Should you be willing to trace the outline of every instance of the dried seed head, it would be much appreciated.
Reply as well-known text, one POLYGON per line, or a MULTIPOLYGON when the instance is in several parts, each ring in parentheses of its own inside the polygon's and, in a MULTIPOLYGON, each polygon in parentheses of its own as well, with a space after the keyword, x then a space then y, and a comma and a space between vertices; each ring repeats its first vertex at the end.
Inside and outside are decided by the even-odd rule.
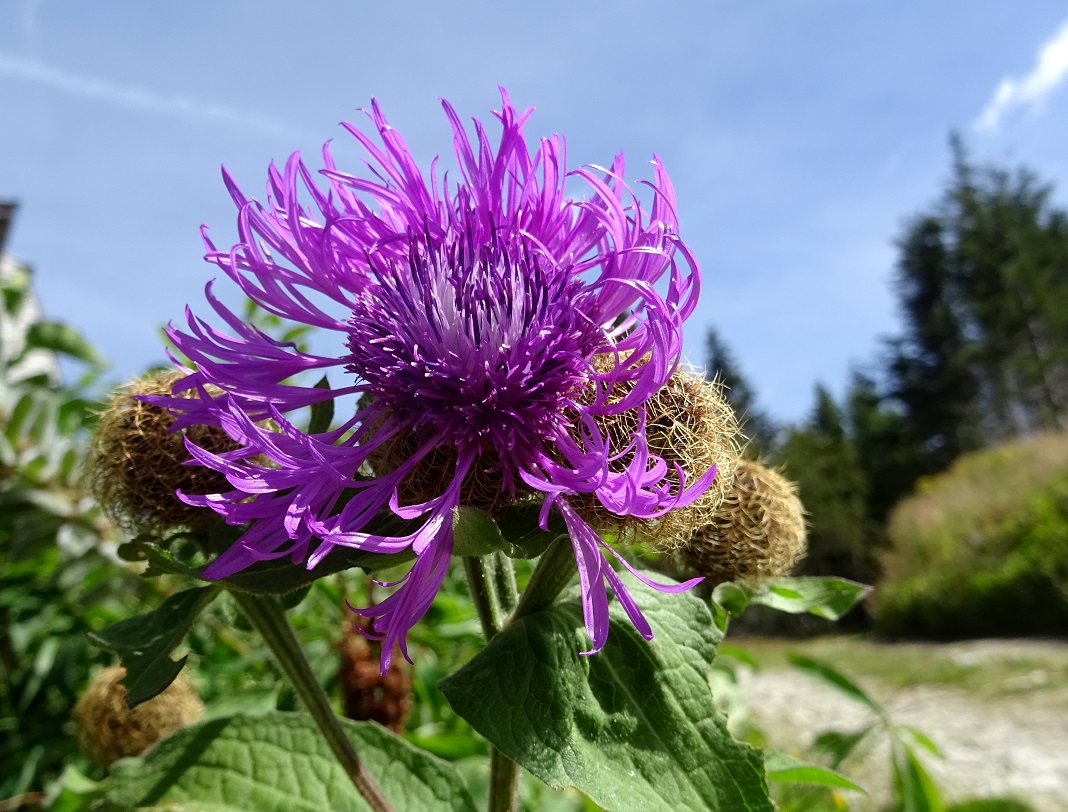
MULTIPOLYGON (((689 486, 715 465, 716 473, 713 483, 701 497, 689 505, 672 510, 654 521, 613 516, 591 498, 582 501, 581 513, 594 527, 651 544, 661 551, 669 552, 684 544, 696 528, 712 521, 716 510, 731 489, 743 439, 735 414, 724 396, 722 385, 691 369, 679 368, 662 388, 645 402, 645 433, 650 453, 661 457, 670 468, 680 467, 689 486)), ((638 410, 599 419, 600 427, 615 448, 624 448, 639 427, 638 410)), ((627 386, 619 386, 619 393, 611 395, 612 399, 623 399, 627 386)), ((598 356, 594 364, 614 363, 606 356, 598 356)))
MULTIPOLYGON (((385 674, 380 673, 381 641, 367 639, 355 627, 348 629, 337 646, 342 659, 338 676, 342 691, 345 717, 360 721, 374 721, 397 733, 403 733, 411 707, 411 680, 410 667, 403 657, 393 656, 385 674)), ((367 622, 361 618, 356 623, 367 622)))
POLYGON ((183 375, 179 372, 166 372, 135 380, 116 393, 100 416, 90 449, 90 485, 94 495, 105 511, 120 527, 133 532, 160 531, 177 527, 204 527, 216 518, 212 511, 186 504, 177 497, 176 491, 196 495, 224 492, 231 489, 222 473, 199 465, 184 465, 191 458, 184 442, 185 437, 206 450, 218 453, 236 448, 236 444, 219 428, 211 426, 192 426, 180 431, 168 432, 175 419, 166 409, 141 401, 140 395, 170 395, 173 386, 183 375))
POLYGON ((77 725, 79 745, 86 756, 104 768, 121 758, 139 755, 158 740, 175 731, 196 722, 202 714, 203 706, 186 672, 181 672, 176 680, 158 696, 131 709, 126 703, 127 688, 120 682, 127 672, 120 665, 103 670, 90 684, 75 706, 73 713, 77 725))
POLYGON ((796 486, 777 472, 753 461, 741 461, 735 471, 733 489, 720 506, 713 520, 696 531, 681 551, 682 560, 698 574, 706 576, 713 583, 741 580, 754 581, 787 574, 807 549, 803 506, 798 498, 796 486))

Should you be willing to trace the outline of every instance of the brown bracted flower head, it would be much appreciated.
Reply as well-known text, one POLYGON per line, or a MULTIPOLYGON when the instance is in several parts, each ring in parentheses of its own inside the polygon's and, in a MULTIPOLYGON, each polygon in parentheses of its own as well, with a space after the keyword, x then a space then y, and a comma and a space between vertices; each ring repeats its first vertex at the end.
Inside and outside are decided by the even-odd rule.
POLYGON ((798 497, 796 486, 777 472, 754 461, 741 461, 735 471, 733 490, 723 501, 711 522, 699 528, 680 551, 683 560, 695 573, 706 576, 712 583, 742 580, 751 582, 787 574, 806 550, 806 532, 803 507, 798 497))

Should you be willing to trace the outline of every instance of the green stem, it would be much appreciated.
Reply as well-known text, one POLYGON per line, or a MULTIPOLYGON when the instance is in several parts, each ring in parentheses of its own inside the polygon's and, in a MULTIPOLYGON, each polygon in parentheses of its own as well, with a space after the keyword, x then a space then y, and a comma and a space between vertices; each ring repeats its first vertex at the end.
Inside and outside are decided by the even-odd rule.
POLYGON ((516 812, 519 807, 518 782, 519 772, 517 764, 502 753, 496 748, 491 746, 490 796, 488 806, 488 812, 516 812))
POLYGON ((475 605, 487 643, 504 627, 505 615, 498 596, 496 579, 493 572, 493 565, 489 563, 486 556, 464 556, 463 561, 471 595, 475 605))
POLYGON ((568 537, 562 536, 553 541, 541 556, 528 584, 512 616, 512 621, 549 607, 575 574, 576 568, 574 554, 568 537))
POLYGON ((270 648, 312 717, 327 741, 332 751, 357 790, 375 812, 393 812, 393 808, 363 764, 335 714, 325 691, 314 674, 277 599, 271 596, 262 596, 231 590, 231 595, 270 648))
POLYGON ((502 611, 507 614, 511 612, 516 608, 518 601, 518 592, 514 566, 511 559, 502 552, 497 552, 492 557, 494 568, 494 575, 496 588, 502 611))
MULTIPOLYGON (((470 591, 476 607, 487 642, 493 639, 504 627, 506 614, 502 607, 499 587, 504 586, 507 600, 507 588, 509 577, 514 591, 514 571, 510 558, 494 555, 480 557, 468 556, 463 558, 470 591)), ((491 744, 491 760, 489 812, 516 812, 518 808, 518 765, 491 744)))

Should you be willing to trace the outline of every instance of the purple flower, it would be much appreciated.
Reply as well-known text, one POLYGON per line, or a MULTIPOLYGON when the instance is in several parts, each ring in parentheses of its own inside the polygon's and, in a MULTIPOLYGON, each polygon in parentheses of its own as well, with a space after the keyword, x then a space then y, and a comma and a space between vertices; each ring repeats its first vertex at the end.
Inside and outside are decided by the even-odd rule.
MULTIPOLYGON (((171 339, 193 368, 175 390, 199 396, 158 400, 178 415, 177 426, 207 424, 221 427, 239 447, 222 454, 191 446, 195 462, 223 473, 233 490, 184 500, 213 509, 232 525, 248 525, 239 540, 207 568, 207 577, 224 578, 260 560, 284 556, 312 568, 339 545, 382 554, 412 549, 417 561, 386 601, 363 611, 383 639, 384 668, 395 643, 405 654, 405 633, 424 615, 441 583, 452 553, 452 515, 462 500, 465 477, 490 477, 506 497, 537 492, 543 528, 553 508, 563 515, 578 564, 585 622, 595 652, 608 634, 607 585, 647 639, 652 632, 609 562, 612 551, 575 508, 592 500, 614 515, 651 519, 700 497, 715 475, 714 468, 693 482, 648 449, 642 404, 666 383, 679 362, 682 324, 695 306, 700 280, 696 259, 678 237, 673 190, 659 158, 654 156, 648 208, 625 186, 622 154, 606 169, 586 167, 567 172, 563 138, 544 138, 531 148, 522 131, 533 110, 517 111, 502 88, 501 134, 495 149, 479 120, 472 141, 453 108, 444 101, 460 177, 439 176, 436 160, 426 177, 374 101, 368 118, 381 143, 350 124, 343 125, 368 154, 365 178, 338 170, 327 144, 317 179, 296 153, 281 168, 269 167, 266 204, 247 198, 224 171, 224 182, 238 209, 238 244, 221 251, 205 236, 207 258, 269 314, 338 333, 335 354, 314 355, 272 338, 232 313, 206 286, 207 300, 226 327, 219 330, 187 311, 187 330, 170 329, 171 339), (356 411, 333 430, 311 435, 297 428, 285 415, 322 400, 364 394, 356 411), (398 487, 418 465, 444 450, 451 466, 434 496, 418 504, 399 504, 398 487), (371 518, 387 507, 400 517, 424 521, 410 536, 389 537, 366 532, 371 518), (412 452, 392 470, 358 473, 375 454, 403 439, 412 452), (338 367, 346 385, 329 391, 308 385, 297 375, 338 367), (613 414, 635 413, 637 430, 622 442, 603 429, 613 414), (564 195, 567 179, 586 187, 583 200, 564 195)), ((680 591, 696 584, 659 585, 636 576, 664 591, 680 591)))

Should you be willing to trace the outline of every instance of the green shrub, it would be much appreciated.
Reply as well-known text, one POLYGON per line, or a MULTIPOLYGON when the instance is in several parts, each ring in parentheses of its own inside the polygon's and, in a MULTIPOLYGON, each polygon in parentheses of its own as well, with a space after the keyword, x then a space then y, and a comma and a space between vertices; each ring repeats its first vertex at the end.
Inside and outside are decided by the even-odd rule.
POLYGON ((918 492, 901 503, 891 515, 888 532, 891 548, 884 558, 884 575, 875 594, 876 629, 886 634, 950 637, 1033 634, 1063 634, 1068 625, 1068 433, 1044 435, 964 457, 947 473, 921 482, 918 492))

